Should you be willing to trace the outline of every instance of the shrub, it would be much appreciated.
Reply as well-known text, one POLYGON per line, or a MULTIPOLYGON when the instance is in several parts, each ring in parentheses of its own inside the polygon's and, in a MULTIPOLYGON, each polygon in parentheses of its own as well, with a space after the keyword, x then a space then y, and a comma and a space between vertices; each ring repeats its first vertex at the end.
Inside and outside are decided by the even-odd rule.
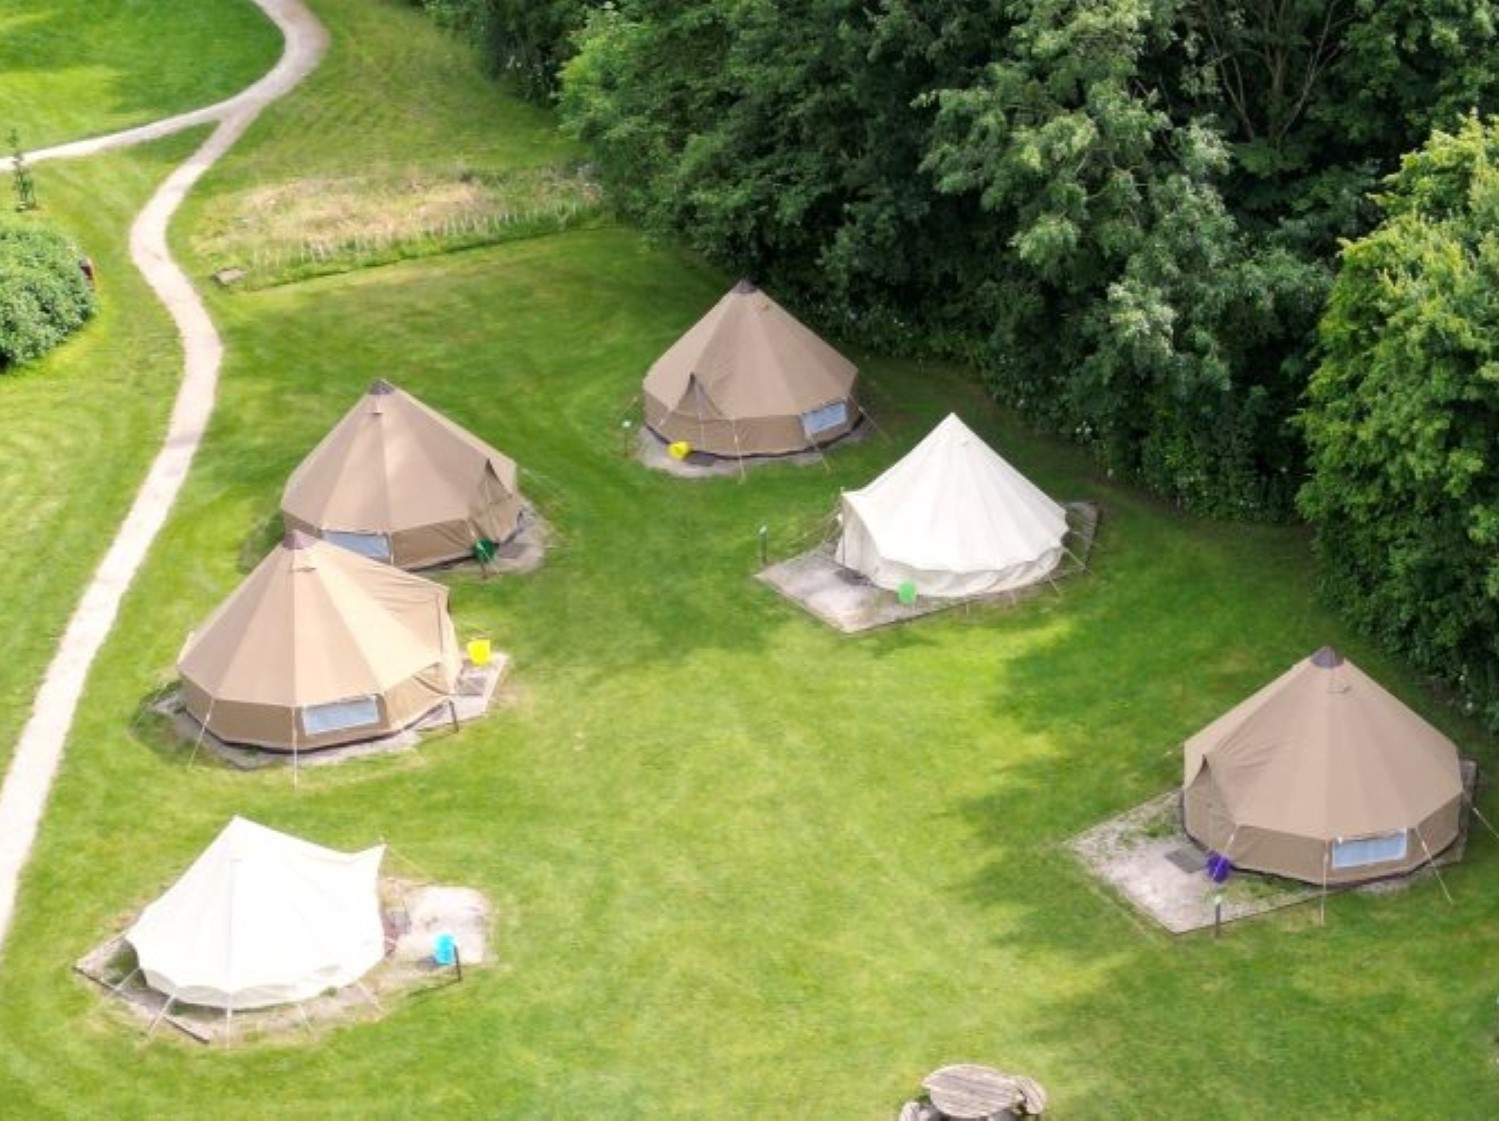
POLYGON ((81 268, 79 253, 60 233, 33 220, 5 217, 0 218, 0 369, 28 362, 52 349, 80 327, 95 311, 94 293, 81 268))

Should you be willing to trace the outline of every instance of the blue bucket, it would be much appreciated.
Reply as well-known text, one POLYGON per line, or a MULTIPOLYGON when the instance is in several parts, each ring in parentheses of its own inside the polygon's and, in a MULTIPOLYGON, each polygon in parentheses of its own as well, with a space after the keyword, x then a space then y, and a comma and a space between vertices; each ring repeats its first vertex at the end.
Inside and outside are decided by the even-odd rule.
POLYGON ((436 936, 434 944, 433 957, 435 963, 439 966, 451 966, 455 964, 457 953, 456 939, 451 933, 441 933, 436 936))
POLYGON ((1206 870, 1209 880, 1215 884, 1222 884, 1227 881, 1235 868, 1227 856, 1217 852, 1209 852, 1206 863, 1206 870))

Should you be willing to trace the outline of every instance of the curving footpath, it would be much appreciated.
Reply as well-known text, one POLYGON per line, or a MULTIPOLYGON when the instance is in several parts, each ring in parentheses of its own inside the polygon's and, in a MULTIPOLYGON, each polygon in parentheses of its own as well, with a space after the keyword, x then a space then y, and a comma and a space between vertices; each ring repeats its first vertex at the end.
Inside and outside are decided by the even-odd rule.
POLYGON ((113 625, 121 602, 179 492, 212 413, 223 344, 189 279, 171 258, 166 240, 169 220, 193 184, 235 142, 264 107, 294 87, 315 68, 327 44, 327 32, 300 0, 253 0, 281 30, 286 44, 278 64, 251 87, 216 105, 117 133, 26 154, 28 162, 77 157, 155 139, 204 123, 220 122, 208 140, 166 179, 132 224, 129 240, 131 258, 176 322, 184 349, 184 371, 164 443, 132 505, 71 618, 42 683, 0 790, 0 954, 13 916, 20 877, 31 850, 89 671, 113 625))

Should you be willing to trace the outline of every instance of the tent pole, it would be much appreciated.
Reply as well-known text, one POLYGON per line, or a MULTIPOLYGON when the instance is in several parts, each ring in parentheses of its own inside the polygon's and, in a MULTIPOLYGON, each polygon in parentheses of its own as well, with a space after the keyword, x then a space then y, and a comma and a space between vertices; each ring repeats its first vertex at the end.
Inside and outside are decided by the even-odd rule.
POLYGON ((148 1027, 145 1038, 150 1039, 159 1023, 168 1013, 175 1000, 175 996, 169 996, 164 1002, 161 1008, 153 1019, 148 1027))
POLYGON ((362 981, 356 981, 355 984, 358 989, 375 1008, 379 1012, 383 1015, 384 1010, 380 1003, 363 983, 362 981))
POLYGON ((1418 825, 1412 828, 1416 834, 1426 855, 1427 863, 1435 875, 1449 904, 1453 904, 1454 900, 1447 888, 1443 877, 1435 864, 1433 856, 1418 825))
POLYGON ((208 711, 203 722, 202 722, 187 764, 188 769, 192 766, 198 751, 206 734, 208 721, 211 720, 213 709, 217 699, 210 695, 208 711))
POLYGON ((1472 812, 1478 819, 1496 838, 1499 838, 1499 832, 1484 816, 1478 808, 1475 799, 1469 796, 1465 792, 1464 796, 1468 803, 1469 807, 1472 812))
POLYGON ((824 452, 820 444, 809 434, 807 434, 804 427, 804 433, 812 450, 816 452, 826 472, 831 473, 831 468, 824 452))
POLYGON ((702 404, 702 393, 700 383, 694 373, 690 378, 697 404, 696 411, 699 423, 700 435, 699 448, 706 442, 706 430, 702 404))
POLYGON ((111 993, 118 995, 125 986, 141 972, 140 968, 136 967, 120 981, 116 984, 110 987, 111 993))
POLYGON ((298 1011, 303 1025, 310 1038, 314 1035, 313 1029, 302 1002, 297 1002, 296 1007, 298 1011))
POLYGON ((1329 845, 1324 847, 1323 871, 1319 907, 1319 925, 1325 926, 1325 909, 1326 905, 1328 873, 1331 849, 1329 845))
POLYGON ((746 470, 744 464, 744 459, 737 430, 737 423, 731 419, 730 424, 736 450, 736 459, 739 473, 740 481, 744 482, 746 478, 746 470))
POLYGON ((891 441, 891 437, 876 423, 871 413, 859 402, 856 406, 861 417, 870 424, 873 429, 888 443, 891 441))

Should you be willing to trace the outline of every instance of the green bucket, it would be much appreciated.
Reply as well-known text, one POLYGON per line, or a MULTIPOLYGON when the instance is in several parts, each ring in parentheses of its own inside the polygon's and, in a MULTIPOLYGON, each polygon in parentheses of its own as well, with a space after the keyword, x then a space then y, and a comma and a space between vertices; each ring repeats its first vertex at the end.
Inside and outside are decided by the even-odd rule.
POLYGON ((917 596, 916 584, 912 581, 908 580, 900 583, 897 589, 898 602, 904 606, 911 606, 916 602, 917 596))

